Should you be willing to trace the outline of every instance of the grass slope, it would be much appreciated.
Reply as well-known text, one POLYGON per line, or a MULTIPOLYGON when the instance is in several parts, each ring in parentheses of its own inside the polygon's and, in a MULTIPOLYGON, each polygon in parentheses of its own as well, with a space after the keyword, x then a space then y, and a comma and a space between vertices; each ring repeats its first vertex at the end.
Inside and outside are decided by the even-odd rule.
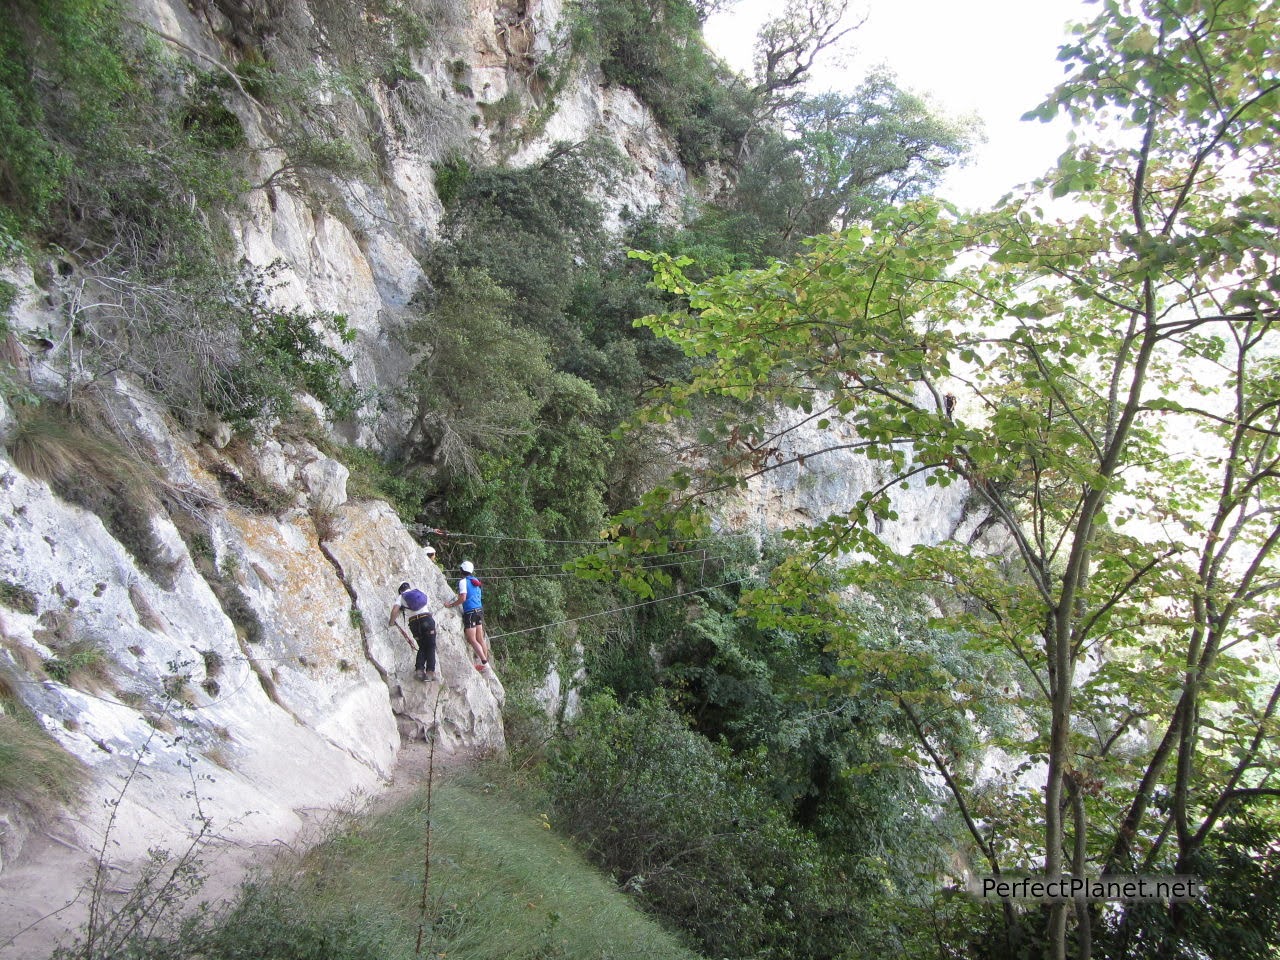
MULTIPOLYGON (((560 958, 567 960, 622 960, 626 958, 697 960, 697 955, 647 917, 551 829, 543 817, 529 811, 493 784, 472 784, 454 779, 436 784, 432 801, 431 862, 426 934, 421 955, 473 960, 484 958, 560 958)), ((298 893, 320 916, 378 917, 387 956, 414 956, 420 919, 427 818, 425 789, 395 809, 362 820, 311 851, 303 861, 298 893)))

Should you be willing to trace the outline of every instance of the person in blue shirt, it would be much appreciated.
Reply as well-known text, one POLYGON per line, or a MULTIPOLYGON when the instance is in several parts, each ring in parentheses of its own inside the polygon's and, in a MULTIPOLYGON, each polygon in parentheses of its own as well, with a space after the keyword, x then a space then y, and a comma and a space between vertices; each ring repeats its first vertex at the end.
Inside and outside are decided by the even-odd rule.
POLYGON ((482 601, 482 581, 474 575, 474 566, 471 561, 464 561, 459 565, 463 576, 458 583, 458 594, 456 598, 446 603, 446 607, 462 606, 461 612, 465 638, 475 653, 480 659, 480 663, 475 665, 477 670, 484 671, 487 667, 490 656, 484 629, 482 601))

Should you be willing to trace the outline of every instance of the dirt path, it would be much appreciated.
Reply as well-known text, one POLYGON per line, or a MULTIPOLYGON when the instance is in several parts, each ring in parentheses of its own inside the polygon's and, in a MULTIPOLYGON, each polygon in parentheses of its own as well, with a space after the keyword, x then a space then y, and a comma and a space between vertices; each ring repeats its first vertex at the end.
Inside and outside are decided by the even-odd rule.
MULTIPOLYGON (((96 851, 87 851, 75 845, 65 823, 52 821, 33 831, 20 856, 0 873, 0 960, 46 960, 59 943, 68 943, 86 920, 88 893, 92 885, 96 851), (52 893, 72 889, 71 896, 52 893)), ((409 797, 426 782, 431 756, 430 745, 420 741, 403 744, 388 786, 356 810, 308 811, 307 825, 298 835, 271 844, 239 845, 213 842, 204 847, 200 857, 206 878, 196 902, 219 903, 234 897, 243 881, 269 871, 284 856, 295 856, 331 832, 335 822, 379 812, 409 797)), ((438 750, 434 759, 437 776, 467 763, 470 757, 460 753, 448 755, 438 750)), ((130 885, 128 869, 113 872, 107 883, 111 899, 121 900, 130 885)))

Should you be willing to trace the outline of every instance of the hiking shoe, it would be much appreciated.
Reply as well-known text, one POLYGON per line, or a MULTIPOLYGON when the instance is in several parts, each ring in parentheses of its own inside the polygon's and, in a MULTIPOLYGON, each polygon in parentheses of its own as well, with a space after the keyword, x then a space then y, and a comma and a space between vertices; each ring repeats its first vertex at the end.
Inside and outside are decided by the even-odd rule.
POLYGON ((476 671, 484 672, 486 669, 486 664, 483 663, 475 664, 476 671))
POLYGON ((427 675, 424 671, 418 670, 414 674, 416 679, 420 681, 425 681, 428 679, 427 675))

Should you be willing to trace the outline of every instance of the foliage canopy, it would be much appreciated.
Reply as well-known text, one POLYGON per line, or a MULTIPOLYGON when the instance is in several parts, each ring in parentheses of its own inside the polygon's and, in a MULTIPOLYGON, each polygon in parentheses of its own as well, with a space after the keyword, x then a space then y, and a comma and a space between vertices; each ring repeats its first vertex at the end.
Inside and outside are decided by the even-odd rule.
MULTIPOLYGON (((1107 2, 1061 51, 1070 75, 1036 115, 1067 114, 1079 124, 1077 141, 1047 178, 992 212, 963 216, 932 200, 917 200, 832 236, 815 238, 797 261, 698 282, 675 257, 649 254, 660 284, 688 307, 642 321, 699 361, 692 381, 671 393, 659 419, 699 411, 714 473, 677 482, 687 504, 773 468, 763 421, 706 418, 705 401, 791 408, 800 416, 853 423, 861 450, 884 466, 885 482, 853 507, 793 536, 817 557, 852 551, 872 560, 847 566, 849 585, 896 579, 935 583, 962 603, 943 607, 943 620, 969 634, 976 649, 1003 651, 1024 665, 1020 682, 1001 694, 1022 716, 1021 733, 991 742, 1022 762, 991 782, 974 759, 938 752, 930 727, 918 728, 919 748, 936 763, 987 872, 1028 869, 1053 875, 1093 871, 1189 873, 1256 804, 1274 809, 1276 678, 1276 463, 1275 325, 1280 244, 1276 239, 1277 11, 1270 2, 1151 3, 1107 2), (930 486, 965 481, 1008 539, 1008 557, 949 542, 896 555, 875 535, 876 523, 894 519, 891 491, 902 484, 930 486), (1042 206, 1048 197, 1071 202, 1067 210, 1042 206)), ((998 923, 1004 951, 1042 942, 1050 954, 1125 953, 1140 911, 1133 905, 1112 915, 1058 904, 1040 916, 1006 907, 998 923)), ((814 618, 808 562, 789 568, 755 606, 762 626, 840 623, 833 646, 854 662, 866 659, 858 622, 837 602, 814 618)), ((1165 905, 1164 943, 1186 945, 1217 921, 1215 904, 1165 905)), ((973 696, 957 685, 951 708, 970 710, 973 696)), ((921 705, 906 694, 897 699, 910 718, 921 705)))

